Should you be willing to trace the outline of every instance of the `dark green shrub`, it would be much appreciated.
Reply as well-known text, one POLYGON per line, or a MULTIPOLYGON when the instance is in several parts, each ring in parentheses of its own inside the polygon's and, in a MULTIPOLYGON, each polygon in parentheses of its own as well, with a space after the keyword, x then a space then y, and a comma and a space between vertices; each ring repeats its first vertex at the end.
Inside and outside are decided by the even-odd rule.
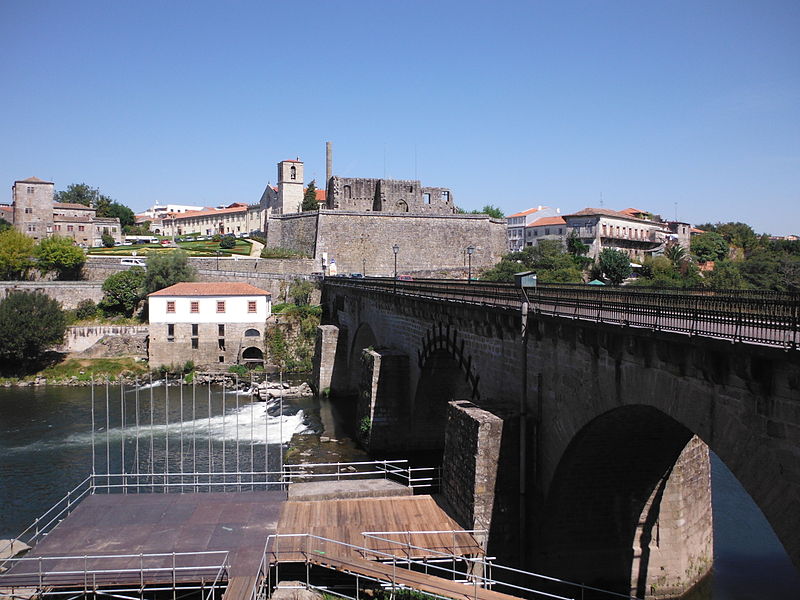
POLYGON ((93 318, 97 315, 98 309, 96 304, 93 300, 89 299, 84 299, 79 302, 76 311, 76 318, 80 320, 89 319, 93 318))

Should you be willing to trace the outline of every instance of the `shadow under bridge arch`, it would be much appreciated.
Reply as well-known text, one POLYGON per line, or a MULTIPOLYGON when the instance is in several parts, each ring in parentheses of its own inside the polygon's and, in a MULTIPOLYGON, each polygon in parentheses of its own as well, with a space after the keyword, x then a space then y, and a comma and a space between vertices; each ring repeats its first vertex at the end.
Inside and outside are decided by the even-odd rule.
POLYGON ((476 394, 474 382, 459 360, 446 348, 438 348, 429 353, 422 367, 410 413, 410 446, 416 450, 442 450, 444 445, 447 411, 447 406, 450 401, 456 399, 474 399, 476 394))
POLYGON ((633 405, 613 409, 592 420, 577 433, 562 456, 550 485, 543 512, 538 519, 541 536, 528 532, 530 543, 528 555, 535 556, 535 568, 550 575, 578 581, 620 593, 642 597, 658 579, 661 593, 671 586, 684 591, 708 572, 713 557, 709 449, 692 431, 659 410, 649 406, 633 405), (692 566, 671 581, 662 580, 666 572, 674 573, 675 562, 692 566))

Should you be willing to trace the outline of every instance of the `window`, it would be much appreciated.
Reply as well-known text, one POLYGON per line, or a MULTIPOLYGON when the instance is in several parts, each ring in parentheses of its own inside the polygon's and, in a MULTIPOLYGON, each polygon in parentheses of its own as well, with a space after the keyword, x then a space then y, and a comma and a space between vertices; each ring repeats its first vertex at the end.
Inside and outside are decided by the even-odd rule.
POLYGON ((167 329, 167 333, 168 341, 170 342, 174 341, 174 328, 175 328, 174 324, 168 324, 167 329))
POLYGON ((26 207, 24 210, 25 213, 27 214, 31 214, 33 211, 31 207, 26 207))
POLYGON ((441 200, 446 203, 449 202, 449 191, 442 191, 441 194, 441 200))
POLYGON ((253 313, 257 312, 256 303, 256 301, 248 301, 248 313, 253 313))
POLYGON ((430 193, 423 193, 423 200, 424 204, 430 204, 431 202, 431 197, 430 193))
POLYGON ((167 313, 175 313, 175 301, 167 301, 167 307, 166 309, 167 313))
POLYGON ((216 306, 216 312, 219 313, 225 313, 225 301, 217 301, 216 306))
MULTIPOLYGON (((190 312, 193 313, 199 313, 199 301, 191 301, 190 306, 190 312)), ((197 326, 192 326, 195 327, 197 326)))
POLYGON ((293 165, 290 169, 290 179, 292 180, 296 180, 296 167, 294 166, 293 165))
POLYGON ((343 189, 345 199, 350 199, 352 196, 352 189, 350 185, 345 185, 343 189))
POLYGON ((83 225, 79 225, 78 227, 78 231, 84 231, 85 227, 83 225))
POLYGON ((218 327, 218 335, 221 337, 225 335, 225 325, 223 324, 219 324, 218 327))
POLYGON ((218 358, 219 363, 224 363, 224 356, 222 355, 221 354, 218 358))
POLYGON ((250 328, 252 329, 247 329, 244 334, 245 337, 257 337, 261 335, 257 329, 254 329, 250 328))
POLYGON ((74 226, 72 225, 67 225, 67 231, 72 231, 74 230, 74 226))
POLYGON ((550 229, 548 226, 546 229, 545 227, 544 233, 545 235, 549 235, 550 233, 550 229))
POLYGON ((197 324, 192 324, 192 336, 198 336, 199 325, 197 324))
POLYGON ((219 338, 218 341, 218 347, 219 349, 224 351, 225 349, 225 339, 223 338, 219 338))
POLYGON ((198 339, 196 338, 192 338, 191 341, 191 348, 194 349, 198 349, 198 339))

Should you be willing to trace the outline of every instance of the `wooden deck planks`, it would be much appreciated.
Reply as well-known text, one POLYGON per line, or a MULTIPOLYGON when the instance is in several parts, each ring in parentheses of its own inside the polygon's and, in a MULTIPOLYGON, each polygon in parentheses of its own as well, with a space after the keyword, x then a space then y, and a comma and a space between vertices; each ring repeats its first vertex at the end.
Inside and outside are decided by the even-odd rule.
MULTIPOLYGON (((408 548, 408 544, 422 548, 468 555, 482 555, 481 548, 470 534, 464 533, 450 534, 428 533, 380 536, 404 543, 398 544, 362 536, 363 531, 461 531, 459 525, 445 513, 430 496, 408 496, 404 497, 309 501, 288 501, 283 505, 278 527, 278 534, 305 533, 309 532, 317 536, 332 539, 399 557, 410 555, 417 558, 437 556, 432 552, 408 548)), ((300 560, 301 553, 313 551, 344 556, 361 556, 361 553, 338 544, 300 538, 281 538, 275 551, 279 561, 300 560)))

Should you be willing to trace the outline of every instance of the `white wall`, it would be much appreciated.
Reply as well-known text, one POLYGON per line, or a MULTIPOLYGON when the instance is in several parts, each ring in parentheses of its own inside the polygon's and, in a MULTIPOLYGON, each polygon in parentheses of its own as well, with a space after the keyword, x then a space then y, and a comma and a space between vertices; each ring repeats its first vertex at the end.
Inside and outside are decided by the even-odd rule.
POLYGON ((230 323, 240 323, 263 322, 271 315, 271 296, 200 296, 196 297, 176 296, 150 296, 149 301, 149 323, 215 323, 219 324, 230 323), (248 301, 256 300, 256 313, 248 313, 248 301), (191 301, 199 301, 199 313, 190 312, 191 301), (175 313, 167 313, 167 301, 175 301, 175 313), (217 301, 225 301, 225 313, 217 313, 217 301))

